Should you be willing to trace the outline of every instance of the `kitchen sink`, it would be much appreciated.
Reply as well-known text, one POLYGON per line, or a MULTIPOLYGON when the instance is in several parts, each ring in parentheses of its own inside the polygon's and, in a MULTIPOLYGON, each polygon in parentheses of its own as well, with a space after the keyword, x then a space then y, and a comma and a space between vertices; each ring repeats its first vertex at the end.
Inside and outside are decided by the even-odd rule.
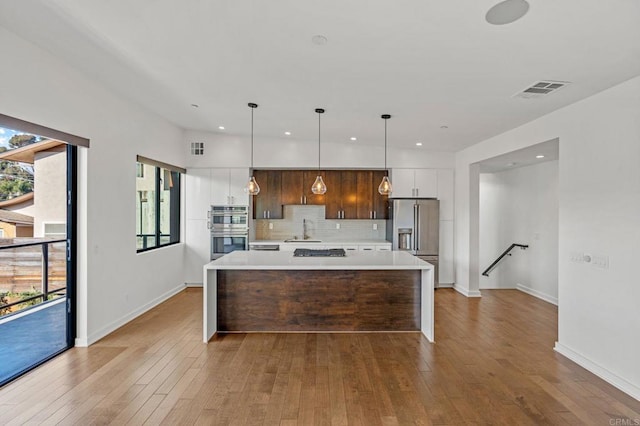
POLYGON ((321 240, 309 239, 303 240, 305 239, 300 239, 290 238, 292 239, 287 239, 283 241, 286 243, 292 242, 301 243, 318 243, 322 242, 321 240))

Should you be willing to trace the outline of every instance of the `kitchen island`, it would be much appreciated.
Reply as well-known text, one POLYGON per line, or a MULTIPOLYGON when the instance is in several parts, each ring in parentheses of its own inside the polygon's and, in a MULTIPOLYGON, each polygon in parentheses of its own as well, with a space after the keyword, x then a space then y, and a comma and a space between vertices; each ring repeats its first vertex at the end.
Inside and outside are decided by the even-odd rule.
POLYGON ((405 252, 391 251, 349 253, 344 257, 294 257, 291 252, 273 251, 235 251, 204 266, 203 317, 203 340, 207 343, 216 332, 352 332, 375 331, 420 331, 432 342, 434 337, 433 294, 433 265, 405 252))

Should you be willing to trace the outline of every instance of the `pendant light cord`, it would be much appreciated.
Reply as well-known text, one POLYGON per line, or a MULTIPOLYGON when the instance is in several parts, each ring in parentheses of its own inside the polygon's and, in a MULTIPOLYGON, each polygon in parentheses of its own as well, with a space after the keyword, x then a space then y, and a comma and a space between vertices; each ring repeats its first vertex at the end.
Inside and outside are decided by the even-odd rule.
POLYGON ((384 162, 385 166, 384 167, 386 171, 387 167, 387 121, 385 118, 384 122, 385 126, 385 153, 384 151, 385 156, 385 160, 384 162))
POLYGON ((321 135, 321 126, 320 122, 321 118, 321 114, 322 113, 318 112, 318 171, 320 171, 321 159, 321 151, 320 147, 321 135))
POLYGON ((254 140, 253 142, 254 134, 254 109, 255 108, 251 107, 251 164, 252 174, 253 172, 253 166, 254 152, 253 154, 254 148, 254 140))

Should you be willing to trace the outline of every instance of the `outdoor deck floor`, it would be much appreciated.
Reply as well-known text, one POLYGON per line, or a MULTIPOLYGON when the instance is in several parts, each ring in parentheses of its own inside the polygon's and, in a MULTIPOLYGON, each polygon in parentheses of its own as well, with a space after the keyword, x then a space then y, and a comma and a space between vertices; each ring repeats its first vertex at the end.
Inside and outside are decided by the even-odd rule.
POLYGON ((39 310, 0 324, 0 384, 16 374, 38 363, 65 348, 66 344, 66 319, 65 310, 66 302, 54 302, 39 310))

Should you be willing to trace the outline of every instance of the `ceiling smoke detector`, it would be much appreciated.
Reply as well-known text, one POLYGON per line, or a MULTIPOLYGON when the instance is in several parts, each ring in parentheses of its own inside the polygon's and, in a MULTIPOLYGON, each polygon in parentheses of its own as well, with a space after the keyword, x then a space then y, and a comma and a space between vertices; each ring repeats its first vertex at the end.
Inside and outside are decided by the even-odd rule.
POLYGON ((540 81, 534 83, 525 89, 512 96, 526 99, 539 98, 548 95, 557 91, 572 83, 565 81, 559 81, 546 80, 540 81))

